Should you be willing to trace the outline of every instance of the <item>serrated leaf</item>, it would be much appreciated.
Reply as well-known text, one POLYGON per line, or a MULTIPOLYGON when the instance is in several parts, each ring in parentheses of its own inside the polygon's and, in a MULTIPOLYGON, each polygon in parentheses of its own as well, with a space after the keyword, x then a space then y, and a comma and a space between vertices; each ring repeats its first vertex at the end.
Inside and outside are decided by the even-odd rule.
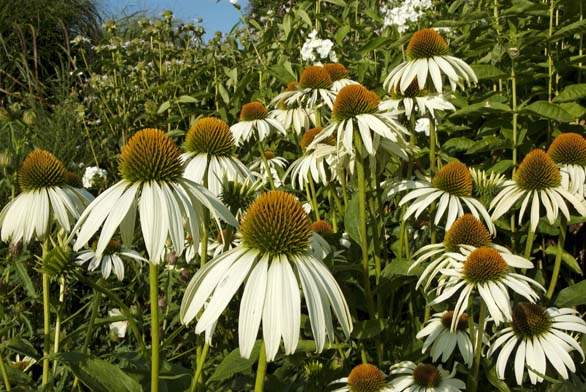
POLYGON ((559 293, 555 301, 555 306, 559 307, 563 307, 576 306, 586 304, 586 279, 580 282, 563 289, 559 293))
POLYGON ((352 198, 348 204, 346 208, 344 219, 345 230, 352 239, 359 244, 361 244, 360 226, 359 211, 359 195, 355 194, 352 198))
POLYGON ((576 100, 581 98, 586 97, 586 84, 574 84, 565 87, 555 98, 554 96, 553 102, 567 102, 576 100))
POLYGON ((479 80, 493 79, 497 79, 502 78, 507 76, 505 72, 494 66, 486 64, 472 64, 471 67, 479 80))
POLYGON ((468 150, 471 146, 473 146, 475 142, 472 140, 468 138, 464 137, 454 137, 456 138, 451 138, 445 142, 442 146, 442 148, 447 149, 454 149, 458 151, 464 151, 468 150))
POLYGON ((0 347, 8 349, 20 354, 39 360, 41 356, 29 341, 25 339, 17 338, 12 338, 1 342, 0 347))
MULTIPOLYGON (((582 271, 576 259, 569 253, 563 250, 561 255, 563 263, 567 266, 573 271, 581 275, 582 271)), ((557 252, 557 245, 551 245, 546 248, 545 254, 553 256, 556 256, 557 252)))
POLYGON ((545 101, 536 101, 525 107, 521 110, 521 113, 528 114, 533 114, 545 118, 555 120, 562 122, 568 122, 574 120, 571 114, 561 108, 559 105, 545 101))
POLYGON ((186 95, 183 95, 178 98, 178 102, 183 103, 197 103, 197 100, 194 98, 190 96, 186 95))
POLYGON ((380 319, 376 319, 372 320, 366 320, 354 323, 354 328, 352 332, 351 337, 357 339, 369 339, 378 336, 384 329, 384 320, 380 319))
POLYGON ((257 341, 255 344, 249 359, 243 358, 241 357, 239 349, 236 349, 226 356, 218 366, 212 375, 208 380, 209 383, 213 382, 222 381, 230 378, 236 374, 245 372, 251 370, 253 365, 257 360, 259 356, 260 346, 260 341, 257 341))
POLYGON ((166 111, 171 107, 171 102, 169 101, 164 101, 160 106, 157 112, 157 114, 161 114, 166 111))

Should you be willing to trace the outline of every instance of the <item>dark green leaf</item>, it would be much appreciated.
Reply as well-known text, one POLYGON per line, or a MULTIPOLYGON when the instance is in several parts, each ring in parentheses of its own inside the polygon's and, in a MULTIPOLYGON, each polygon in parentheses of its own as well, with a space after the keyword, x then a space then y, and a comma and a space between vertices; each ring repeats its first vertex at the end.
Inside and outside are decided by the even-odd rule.
POLYGON ((422 268, 417 267, 410 271, 409 272, 409 268, 413 265, 413 260, 410 259, 396 258, 384 268, 382 272, 382 276, 386 278, 391 278, 395 276, 415 276, 420 273, 422 268))
POLYGON ((565 87, 553 100, 553 102, 567 102, 576 100, 581 98, 586 97, 586 84, 575 84, 565 87))
POLYGON ((513 167, 513 161, 511 160, 500 160, 500 161, 493 165, 488 171, 489 172, 494 172, 500 174, 505 172, 511 168, 513 167))
POLYGON ((536 101, 527 106, 522 109, 521 113, 538 115, 543 118, 551 119, 556 120, 562 122, 568 122, 574 120, 571 114, 564 110, 558 105, 545 101, 536 101))
POLYGON ((183 95, 178 98, 178 102, 183 103, 196 103, 197 101, 196 99, 190 96, 186 95, 183 95))
POLYGON ((22 285, 26 291, 28 296, 32 298, 37 298, 38 296, 35 290, 31 279, 26 268, 21 260, 16 260, 12 263, 15 267, 17 274, 22 285))
POLYGON ((472 147, 473 146, 475 142, 472 140, 468 138, 464 137, 454 137, 456 138, 451 138, 444 143, 442 147, 445 149, 454 149, 457 151, 465 151, 472 147))
POLYGON ((467 115, 471 113, 480 113, 496 111, 505 112, 511 112, 511 108, 507 105, 496 101, 490 101, 485 101, 473 104, 460 109, 450 115, 450 117, 457 117, 467 115))
MULTIPOLYGON (((579 274, 582 274, 582 271, 576 259, 569 253, 563 250, 561 256, 563 261, 570 269, 579 274)), ((546 248, 545 253, 548 255, 555 256, 557 252, 557 246, 551 245, 546 248)))
POLYGON ((555 305, 558 307, 564 307, 581 305, 586 304, 586 280, 585 280, 563 289, 559 293, 555 301, 555 305))
POLYGON ((352 332, 351 336, 356 339, 367 339, 375 337, 379 335, 384 329, 384 320, 380 319, 376 319, 374 320, 365 320, 354 324, 354 328, 352 332))
POLYGON ((550 39, 554 41, 560 39, 564 37, 568 37, 576 33, 586 32, 586 18, 572 23, 559 29, 552 35, 550 39))
POLYGON ((242 358, 239 349, 235 349, 223 359, 207 382, 213 382, 222 381, 230 378, 236 374, 245 372, 251 370, 253 365, 257 360, 259 356, 260 346, 260 341, 257 341, 253 349, 249 359, 242 358))
POLYGON ((367 42, 362 48, 358 49, 358 52, 362 54, 369 52, 382 46, 386 43, 390 41, 390 38, 386 37, 376 37, 367 42))
POLYGON ((586 108, 582 106, 575 102, 567 102, 565 103, 560 103, 559 105, 562 109, 566 111, 576 119, 583 117, 586 113, 586 108))
POLYGON ((344 218, 345 230, 353 240, 359 244, 361 244, 360 226, 359 213, 359 195, 355 194, 350 201, 346 209, 344 218))
POLYGON ((12 338, 2 342, 0 346, 21 354, 25 355, 38 360, 41 357, 31 343, 27 340, 19 338, 12 338))
POLYGON ((223 100, 225 104, 229 104, 230 100, 230 96, 228 92, 222 83, 218 83, 218 87, 219 93, 223 100))
POLYGON ((486 64, 472 64, 471 67, 474 71, 476 75, 479 80, 490 79, 497 79, 505 77, 507 75, 503 71, 494 66, 486 64))
POLYGON ((297 9, 296 13, 305 23, 306 25, 310 27, 313 25, 309 16, 305 11, 301 9, 297 9))

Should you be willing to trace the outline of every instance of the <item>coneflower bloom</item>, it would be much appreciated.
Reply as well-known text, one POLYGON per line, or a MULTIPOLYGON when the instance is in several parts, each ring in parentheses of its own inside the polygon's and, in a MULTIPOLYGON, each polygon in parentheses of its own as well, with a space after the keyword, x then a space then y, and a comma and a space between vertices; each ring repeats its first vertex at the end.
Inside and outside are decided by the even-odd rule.
POLYGON ((310 148, 336 133, 338 150, 344 150, 352 155, 354 150, 353 143, 354 133, 357 132, 368 154, 375 155, 382 137, 390 141, 390 152, 402 158, 406 158, 408 145, 404 139, 404 135, 408 135, 408 131, 397 121, 398 112, 382 111, 379 107, 380 99, 378 95, 359 84, 353 84, 345 87, 340 90, 336 98, 332 113, 332 121, 321 133, 316 136, 310 148))
POLYGON ((334 390, 331 392, 393 392, 394 390, 386 379, 386 375, 376 366, 371 364, 361 364, 354 367, 351 371, 348 377, 341 378, 333 381, 329 384, 337 384, 344 383, 345 385, 334 390))
POLYGON ((332 81, 332 90, 337 93, 342 88, 348 85, 353 84, 358 84, 358 82, 350 79, 350 75, 347 69, 343 64, 337 63, 328 63, 323 66, 329 74, 332 81))
POLYGON ((234 154, 235 147, 232 134, 228 125, 220 119, 209 117, 197 120, 188 131, 184 145, 186 152, 182 154, 181 158, 185 164, 184 177, 199 184, 207 183, 207 187, 215 196, 219 195, 222 189, 222 178, 232 181, 238 179, 243 180, 252 176, 250 171, 234 154), (203 178, 207 168, 207 179, 203 178))
POLYGON ((497 173, 493 171, 489 173, 483 170, 474 168, 470 168, 470 173, 473 180, 474 190, 473 192, 475 197, 479 199, 484 205, 489 205, 492 200, 501 189, 506 180, 505 175, 497 173))
POLYGON ((557 136, 551 144, 547 152, 552 159, 560 168, 562 186, 571 193, 582 199, 585 197, 586 169, 586 139, 581 135, 574 133, 564 133, 557 136))
POLYGON ((466 165, 460 162, 450 162, 441 168, 432 179, 404 181, 392 187, 388 193, 388 197, 392 197, 395 193, 405 190, 412 189, 399 201, 399 206, 409 203, 409 206, 405 212, 404 219, 408 219, 413 214, 417 219, 421 213, 430 207, 433 202, 437 201, 437 208, 434 219, 434 224, 439 224, 443 216, 447 213, 445 231, 449 230, 455 219, 464 214, 464 206, 478 219, 482 217, 488 228, 490 233, 494 234, 496 230, 489 214, 485 207, 476 199, 472 195, 473 185, 470 173, 466 165))
POLYGON ((432 118, 435 118, 435 111, 455 110, 454 105, 447 100, 440 94, 429 94, 427 90, 419 88, 416 80, 413 80, 408 89, 402 93, 396 89, 389 90, 390 99, 382 102, 380 106, 384 110, 404 110, 407 119, 410 119, 415 109, 418 111, 418 116, 424 116, 428 111, 432 118))
POLYGON ((102 193, 88 206, 79 219, 73 231, 77 236, 73 247, 76 252, 102 227, 94 256, 100 260, 118 227, 124 244, 131 244, 134 234, 136 216, 138 211, 143 239, 151 263, 158 264, 164 255, 165 243, 168 237, 179 256, 184 250, 184 218, 187 222, 187 230, 196 245, 199 241, 201 208, 208 208, 213 219, 220 225, 219 218, 236 227, 237 223, 226 207, 207 189, 183 177, 183 167, 178 148, 169 136, 162 131, 154 129, 144 129, 133 135, 123 149, 119 163, 120 181, 102 193))
POLYGON ((518 294, 533 303, 540 297, 531 286, 540 290, 545 291, 541 285, 532 279, 513 272, 511 268, 533 268, 533 264, 529 260, 519 257, 506 259, 495 249, 487 247, 473 248, 461 247, 459 252, 450 252, 449 255, 452 260, 452 265, 448 268, 441 270, 442 276, 437 288, 438 295, 428 306, 432 306, 444 302, 456 294, 459 294, 454 310, 454 317, 452 321, 452 330, 456 330, 457 322, 468 305, 470 297, 476 290, 485 304, 491 317, 497 325, 502 322, 511 320, 511 313, 510 298, 507 288, 511 289, 518 294))
MULTIPOLYGON (((315 122, 315 113, 313 108, 300 106, 298 102, 285 103, 285 98, 281 101, 272 100, 271 104, 276 108, 269 112, 269 116, 276 119, 283 125, 285 129, 292 129, 298 136, 305 130, 310 128, 315 122)), ((297 82, 289 82, 285 91, 286 92, 293 93, 297 91, 299 83, 297 82)))
POLYGON ((390 381, 391 390, 398 392, 456 392, 461 390, 465 390, 465 383, 455 377, 456 370, 455 366, 451 373, 443 369, 441 365, 437 367, 430 364, 418 364, 408 361, 404 361, 392 366, 390 370, 390 375, 402 375, 390 381))
POLYGON ((220 199, 229 209, 232 214, 239 220, 245 211, 249 206, 257 197, 263 186, 262 180, 258 179, 254 181, 248 178, 242 181, 229 181, 224 178, 222 182, 222 191, 220 195, 220 199))
POLYGON ((102 275, 106 280, 113 271, 119 281, 123 281, 125 269, 122 258, 129 258, 137 261, 146 262, 148 261, 135 251, 128 249, 122 245, 120 240, 110 240, 101 258, 97 258, 94 250, 92 249, 85 250, 79 253, 75 262, 79 265, 83 265, 89 261, 88 268, 89 271, 93 271, 100 267, 102 275))
POLYGON ((44 241, 52 228, 53 220, 57 221, 59 227, 68 232, 70 231, 73 220, 77 219, 90 200, 89 194, 67 184, 66 179, 66 170, 64 164, 50 152, 40 149, 36 149, 28 154, 21 166, 18 173, 18 183, 22 192, 5 206, 0 213, 1 241, 16 243, 22 241, 25 245, 34 239, 44 241))
POLYGON ((519 213, 519 224, 521 224, 526 208, 530 205, 530 230, 535 233, 540 217, 540 206, 544 206, 549 223, 553 224, 561 211, 567 220, 571 217, 566 202, 570 203, 580 215, 586 216, 586 207, 581 200, 565 189, 562 185, 562 177, 559 169, 551 158, 543 150, 535 149, 526 155, 514 175, 514 179, 506 181, 502 189, 491 202, 492 217, 495 221, 511 209, 519 199, 523 199, 519 213))
POLYGON ((568 370, 573 373, 577 370, 572 358, 569 353, 575 349, 580 355, 583 363, 585 359, 584 353, 576 338, 571 335, 572 332, 586 334, 586 322, 578 316, 576 311, 568 308, 558 309, 553 307, 545 309, 537 304, 527 303, 519 303, 513 308, 511 325, 497 332, 495 339, 488 352, 489 357, 500 349, 496 364, 496 375, 503 380, 510 356, 516 348, 513 366, 517 384, 522 385, 525 368, 533 385, 544 380, 540 375, 546 375, 548 361, 558 373, 564 380, 569 378, 568 370))
MULTIPOLYGON (((433 315, 423 328, 416 336, 417 339, 425 338, 422 349, 422 353, 430 351, 433 363, 441 358, 442 363, 448 361, 457 346, 465 364, 470 368, 473 362, 474 347, 469 334, 469 322, 467 313, 463 313, 457 321, 455 330, 451 329, 454 313, 453 311, 446 311, 433 315)), ((484 336, 483 337, 487 344, 489 340, 484 336)))
POLYGON ((269 174, 266 167, 270 170, 270 174, 274 182, 275 186, 280 187, 282 183, 282 178, 284 178, 284 170, 288 163, 286 159, 275 155, 272 150, 265 150, 264 154, 267 164, 265 167, 262 157, 255 159, 250 166, 252 173, 267 183, 269 174))
POLYGON ((305 67, 300 77, 296 90, 286 91, 276 96, 272 102, 274 104, 283 101, 287 107, 294 105, 298 105, 307 108, 315 108, 323 104, 331 110, 337 93, 332 90, 333 82, 328 71, 323 66, 312 66, 305 67))
POLYGON ((312 234, 310 221, 298 200, 287 192, 271 191, 261 195, 251 204, 242 220, 239 234, 242 242, 237 247, 216 257, 197 272, 187 287, 180 309, 180 319, 185 325, 200 314, 195 330, 197 334, 213 329, 219 317, 244 281, 246 281, 240 304, 238 328, 240 354, 246 358, 250 357, 262 319, 262 330, 268 362, 276 357, 282 337, 286 354, 293 354, 299 341, 301 310, 300 284, 303 290, 312 330, 318 353, 323 350, 327 335, 331 342, 335 338, 332 322, 332 309, 347 338, 352 330, 351 317, 344 297, 336 281, 323 263, 312 255, 310 248, 312 234))
POLYGON ((291 164, 284 176, 290 175, 293 188, 298 184, 299 189, 303 189, 305 183, 311 180, 327 185, 332 178, 335 178, 335 172, 330 167, 337 154, 337 150, 335 146, 336 140, 332 135, 310 149, 308 147, 316 136, 324 129, 322 128, 312 128, 304 133, 301 140, 301 148, 303 155, 291 164))
POLYGON ((452 90, 458 86, 462 87, 465 81, 468 84, 477 83, 477 78, 470 66, 461 59, 448 55, 448 45, 441 35, 433 29, 425 29, 415 32, 410 40, 406 51, 407 59, 392 70, 385 80, 384 84, 386 91, 397 90, 403 93, 408 89, 412 82, 416 78, 419 89, 424 89, 427 85, 429 90, 433 86, 436 92, 442 93, 443 87, 442 74, 446 75, 452 90), (430 78, 432 83, 427 83, 430 78))
POLYGON ((230 127, 233 134, 236 145, 254 139, 257 141, 264 141, 272 132, 276 132, 286 136, 287 132, 281 123, 276 119, 271 117, 265 105, 260 102, 256 101, 250 103, 244 104, 240 113, 240 121, 230 127))

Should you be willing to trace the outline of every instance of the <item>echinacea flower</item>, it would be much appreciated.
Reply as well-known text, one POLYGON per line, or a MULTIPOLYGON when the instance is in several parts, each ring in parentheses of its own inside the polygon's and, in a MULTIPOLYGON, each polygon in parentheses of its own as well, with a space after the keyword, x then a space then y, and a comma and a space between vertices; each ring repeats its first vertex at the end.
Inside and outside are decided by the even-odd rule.
POLYGON ((394 390, 386 379, 386 375, 376 366, 371 364, 361 364, 354 367, 351 371, 348 377, 341 378, 333 381, 329 384, 335 384, 344 383, 345 385, 334 390, 331 392, 393 392, 394 390))
POLYGON ((78 235, 73 247, 76 252, 102 227, 96 247, 95 258, 101 259, 116 229, 119 228, 123 244, 131 245, 134 234, 136 216, 138 211, 143 239, 151 263, 158 264, 164 255, 165 245, 168 238, 178 254, 182 254, 184 247, 184 218, 187 222, 187 229, 195 243, 199 243, 200 221, 203 208, 208 208, 213 219, 220 225, 220 218, 236 228, 237 223, 226 207, 207 189, 183 177, 183 169, 179 149, 169 136, 162 131, 154 129, 144 129, 133 135, 123 149, 119 163, 119 171, 122 179, 97 197, 84 211, 73 230, 78 235))
POLYGON ((478 198, 483 204, 488 205, 500 190, 506 180, 504 175, 492 171, 489 173, 483 170, 474 168, 470 168, 470 173, 472 177, 474 188, 474 196, 478 198))
POLYGON ((463 82, 469 84, 479 82, 472 68, 461 59, 448 55, 448 45, 441 35, 433 29, 425 29, 415 32, 410 40, 406 51, 407 59, 392 70, 383 82, 387 91, 397 90, 404 94, 416 77, 419 89, 424 89, 427 84, 428 88, 433 84, 436 92, 443 93, 442 73, 446 75, 452 90, 456 90, 456 86, 463 86, 463 82), (432 83, 428 83, 428 77, 432 83))
POLYGON ((495 339, 488 352, 488 357, 500 349, 496 364, 496 373, 499 378, 504 379, 507 365, 512 352, 516 349, 513 364, 517 384, 522 386, 524 370, 527 369, 531 385, 543 381, 542 375, 546 375, 548 361, 558 373, 564 380, 569 378, 568 370, 573 373, 577 370, 572 358, 569 353, 575 349, 580 355, 583 363, 585 359, 584 353, 576 338, 571 335, 572 332, 586 334, 586 322, 578 316, 575 310, 567 308, 558 309, 553 307, 545 309, 539 305, 530 303, 519 303, 513 308, 511 325, 497 332, 495 339))
MULTIPOLYGON (((269 116, 276 119, 283 125, 285 129, 292 129, 298 136, 305 130, 310 128, 312 124, 315 124, 315 113, 313 109, 300 106, 297 102, 291 102, 288 104, 285 103, 285 99, 280 101, 274 100, 270 103, 276 106, 269 114, 269 116)), ((298 82, 292 82, 288 84, 285 92, 296 92, 298 89, 298 82)))
POLYGON ((455 110, 454 105, 444 98, 443 94, 429 94, 428 90, 418 88, 416 79, 415 78, 408 88, 402 93, 393 88, 390 92, 391 99, 381 102, 381 109, 386 110, 404 110, 407 119, 410 119, 416 108, 419 116, 425 116, 428 111, 432 118, 435 118, 435 111, 455 110))
POLYGON ((78 265, 82 265, 89 261, 88 268, 89 271, 93 271, 100 267, 103 278, 107 279, 113 271, 119 281, 122 281, 124 277, 124 265, 122 257, 129 258, 139 261, 146 262, 148 261, 138 254, 138 253, 123 246, 122 245, 120 240, 110 240, 101 258, 97 258, 94 249, 88 249, 83 251, 78 254, 76 262, 78 265))
POLYGON ((408 146, 404 139, 403 135, 408 135, 408 131, 397 121, 398 112, 382 111, 379 107, 380 99, 378 95, 359 84, 353 84, 342 88, 336 97, 332 113, 332 121, 321 133, 316 136, 310 148, 335 134, 337 138, 337 143, 338 150, 344 150, 352 155, 354 150, 353 144, 354 132, 360 138, 367 153, 373 157, 378 149, 381 138, 389 140, 391 145, 391 152, 398 157, 406 158, 408 146))
POLYGON ((252 176, 250 171, 234 154, 235 147, 232 134, 228 125, 224 121, 210 117, 197 120, 188 131, 184 145, 186 152, 181 155, 181 160, 185 162, 184 177, 196 183, 204 185, 215 195, 219 195, 222 189, 222 180, 224 176, 229 182, 238 179, 243 180, 252 176), (207 173, 207 178, 203 178, 207 173))
POLYGON ((586 139, 581 135, 574 133, 564 133, 557 136, 553 141, 548 149, 547 153, 560 168, 562 186, 571 193, 582 199, 585 197, 586 173, 586 139))
MULTIPOLYGON (((425 338, 422 349, 422 354, 429 350, 434 363, 441 357, 441 362, 446 362, 452 355, 456 346, 457 346, 465 364, 470 368, 473 361, 474 348, 469 333, 469 322, 467 313, 463 313, 457 321, 455 330, 451 329, 454 313, 453 311, 446 311, 434 314, 422 329, 417 333, 416 338, 419 339, 425 338)), ((485 339, 488 343, 488 339, 485 339)))
POLYGON ((311 149, 307 149, 315 137, 315 136, 321 132, 324 128, 312 128, 304 133, 301 140, 301 149, 304 154, 290 165, 285 176, 291 175, 291 182, 294 189, 298 183, 299 189, 303 189, 305 183, 311 180, 317 182, 327 185, 332 178, 335 178, 335 171, 330 168, 330 165, 335 158, 337 150, 335 146, 335 138, 332 136, 325 139, 311 149))
POLYGON ((272 132, 276 132, 286 136, 287 132, 281 123, 276 119, 271 117, 265 105, 260 102, 256 101, 243 105, 240 114, 240 121, 230 127, 234 137, 234 142, 238 145, 246 141, 253 139, 257 141, 264 141, 272 132))
POLYGON ((405 212, 404 219, 408 219, 413 214, 417 219, 421 213, 430 207, 433 202, 437 201, 437 208, 434 219, 434 224, 438 225, 446 212, 447 214, 445 230, 449 230, 455 220, 464 214, 464 206, 478 219, 482 217, 488 228, 490 233, 494 234, 496 230, 489 214, 485 207, 476 199, 472 195, 473 185, 470 173, 466 165, 460 162, 450 162, 441 168, 431 180, 427 177, 425 181, 404 181, 392 187, 388 193, 389 197, 402 190, 413 189, 399 201, 399 206, 409 203, 409 206, 405 212))
POLYGON ((520 274, 512 272, 511 267, 518 268, 533 268, 533 264, 529 260, 519 257, 506 259, 495 249, 487 247, 473 248, 461 247, 459 252, 450 252, 449 255, 453 261, 451 266, 440 271, 443 275, 436 291, 440 294, 428 306, 432 306, 447 300, 456 294, 459 294, 454 309, 454 317, 452 321, 452 330, 456 330, 457 322, 468 305, 468 301, 473 292, 477 291, 486 306, 491 317, 497 326, 502 322, 511 320, 511 309, 508 288, 533 303, 540 297, 532 287, 545 291, 541 285, 532 279, 520 274))
POLYGON ((566 202, 570 203, 580 215, 586 216, 586 207, 581 200, 564 188, 561 183, 562 179, 559 169, 554 162, 543 150, 535 149, 526 155, 514 175, 514 179, 505 181, 502 189, 491 202, 492 218, 495 221, 511 209, 519 199, 523 199, 519 213, 519 224, 521 224, 526 208, 530 205, 530 230, 535 233, 540 217, 540 206, 545 208, 547 219, 551 225, 557 220, 560 210, 568 220, 571 216, 566 202))
POLYGON ((266 161, 266 166, 264 163, 262 157, 255 159, 250 166, 252 173, 261 178, 264 182, 268 182, 269 173, 267 171, 267 166, 275 186, 280 187, 282 183, 282 179, 284 176, 284 169, 288 162, 285 158, 280 157, 274 154, 272 150, 265 150, 263 154, 266 161))
POLYGON ((42 241, 46 239, 51 230, 53 221, 57 221, 59 227, 69 233, 73 220, 78 218, 83 210, 90 200, 87 193, 71 186, 66 183, 66 172, 64 164, 51 153, 45 150, 37 149, 29 153, 23 162, 18 173, 18 183, 22 191, 19 195, 8 203, 0 212, 1 240, 6 242, 17 243, 22 240, 24 246, 34 239, 42 241))
POLYGON ((337 93, 342 88, 348 85, 353 84, 358 84, 358 82, 350 79, 350 75, 347 69, 343 64, 337 63, 329 63, 322 65, 329 74, 332 81, 332 90, 337 93))
POLYGON ((336 97, 336 93, 332 90, 333 82, 327 70, 321 66, 308 66, 303 71, 295 90, 286 91, 276 96, 272 102, 274 104, 283 101, 287 107, 294 105, 298 105, 305 108, 316 108, 324 104, 327 108, 332 109, 333 103, 336 97))
POLYGON ((390 367, 390 375, 402 375, 390 381, 391 390, 398 392, 456 392, 462 390, 466 387, 464 382, 454 377, 456 372, 455 366, 451 373, 443 369, 441 365, 437 367, 430 364, 418 364, 408 361, 404 361, 390 367))
POLYGON ((312 255, 310 249, 311 235, 311 224, 299 201, 286 192, 271 191, 261 195, 251 204, 243 218, 240 227, 240 245, 220 255, 201 268, 190 281, 182 301, 180 311, 180 320, 186 325, 200 313, 195 330, 198 334, 204 332, 211 338, 209 331, 213 329, 219 317, 244 281, 246 281, 240 304, 238 327, 240 354, 247 359, 250 355, 262 320, 262 330, 268 362, 276 357, 282 337, 286 354, 293 354, 299 341, 301 310, 300 284, 303 291, 317 351, 323 350, 327 334, 330 341, 334 340, 331 307, 347 338, 352 330, 351 317, 344 297, 336 281, 323 263, 312 255))

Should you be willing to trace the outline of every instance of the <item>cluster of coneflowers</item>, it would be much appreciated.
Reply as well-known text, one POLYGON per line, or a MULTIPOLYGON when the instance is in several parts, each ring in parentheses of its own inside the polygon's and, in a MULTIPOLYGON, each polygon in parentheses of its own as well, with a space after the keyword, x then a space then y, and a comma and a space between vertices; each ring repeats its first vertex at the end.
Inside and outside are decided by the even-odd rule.
MULTIPOLYGON (((387 101, 352 79, 340 63, 306 67, 298 80, 272 101, 272 111, 259 101, 243 105, 238 123, 230 126, 218 118, 200 118, 189 128, 182 149, 163 131, 148 128, 134 133, 122 151, 118 167, 121 180, 94 198, 85 191, 68 184, 64 165, 48 151, 35 150, 26 158, 19 173, 20 194, 0 212, 1 240, 15 242, 45 241, 44 252, 49 253, 53 234, 72 244, 79 265, 88 262, 90 271, 100 267, 105 279, 113 272, 121 281, 124 276, 124 257, 148 262, 151 312, 151 390, 157 390, 159 362, 158 267, 170 252, 200 261, 199 268, 187 287, 180 307, 180 319, 185 325, 196 319, 195 333, 205 333, 205 347, 198 359, 194 383, 198 380, 219 318, 241 287, 238 333, 240 354, 248 359, 261 329, 262 341, 255 389, 262 390, 266 362, 275 360, 282 342, 286 355, 295 353, 300 338, 302 299, 308 314, 317 353, 335 341, 334 315, 346 339, 353 330, 353 318, 339 285, 322 258, 337 251, 317 233, 338 230, 338 219, 348 207, 350 188, 358 195, 362 279, 370 317, 375 318, 370 275, 371 265, 365 208, 368 190, 388 161, 399 163, 418 151, 414 138, 416 116, 430 118, 429 173, 413 181, 411 171, 404 181, 391 178, 384 181, 387 202, 392 202, 397 194, 409 190, 397 203, 403 208, 402 223, 413 217, 427 216, 432 227, 431 243, 411 255, 403 223, 400 236, 405 253, 413 260, 412 269, 423 268, 418 282, 429 300, 424 327, 418 334, 432 363, 400 362, 390 368, 391 380, 374 365, 362 364, 354 368, 337 391, 458 391, 467 386, 436 362, 462 361, 475 380, 482 356, 496 356, 496 375, 504 380, 507 366, 511 363, 519 386, 527 375, 532 384, 542 381, 548 370, 547 361, 563 379, 576 370, 571 351, 584 355, 573 333, 586 333, 586 324, 573 309, 544 308, 539 303, 545 288, 524 273, 533 267, 530 250, 522 257, 491 241, 497 232, 494 222, 519 206, 519 226, 527 209, 531 214, 526 241, 532 241, 543 210, 548 221, 564 230, 572 210, 585 217, 586 142, 581 135, 561 134, 546 151, 534 150, 527 155, 510 180, 467 169, 465 163, 437 159, 436 112, 455 109, 442 93, 448 84, 452 89, 477 82, 474 72, 464 61, 448 55, 448 45, 436 31, 428 29, 415 32, 406 50, 408 59, 387 75, 384 85, 390 97, 387 101), (299 146, 300 157, 283 172, 288 163, 268 149, 278 138, 289 138, 299 146), (258 160, 250 169, 235 156, 237 149, 257 144, 258 160), (285 184, 304 191, 315 224, 297 197, 283 189, 285 184), (327 198, 332 225, 322 220, 319 196, 327 198), (144 256, 132 249, 138 225, 144 245, 144 256), (447 309, 430 316, 431 306, 447 309), (512 304, 511 292, 525 301, 512 304), (443 242, 434 240, 443 227, 443 242), (508 361, 515 349, 514 361, 508 361)), ((49 382, 49 310, 45 303, 45 351, 43 383, 49 382)), ((560 267, 561 251, 545 299, 551 299, 560 267)), ((49 296, 48 274, 43 271, 45 296, 49 296)), ((374 269, 380 274, 380 259, 374 269)))

